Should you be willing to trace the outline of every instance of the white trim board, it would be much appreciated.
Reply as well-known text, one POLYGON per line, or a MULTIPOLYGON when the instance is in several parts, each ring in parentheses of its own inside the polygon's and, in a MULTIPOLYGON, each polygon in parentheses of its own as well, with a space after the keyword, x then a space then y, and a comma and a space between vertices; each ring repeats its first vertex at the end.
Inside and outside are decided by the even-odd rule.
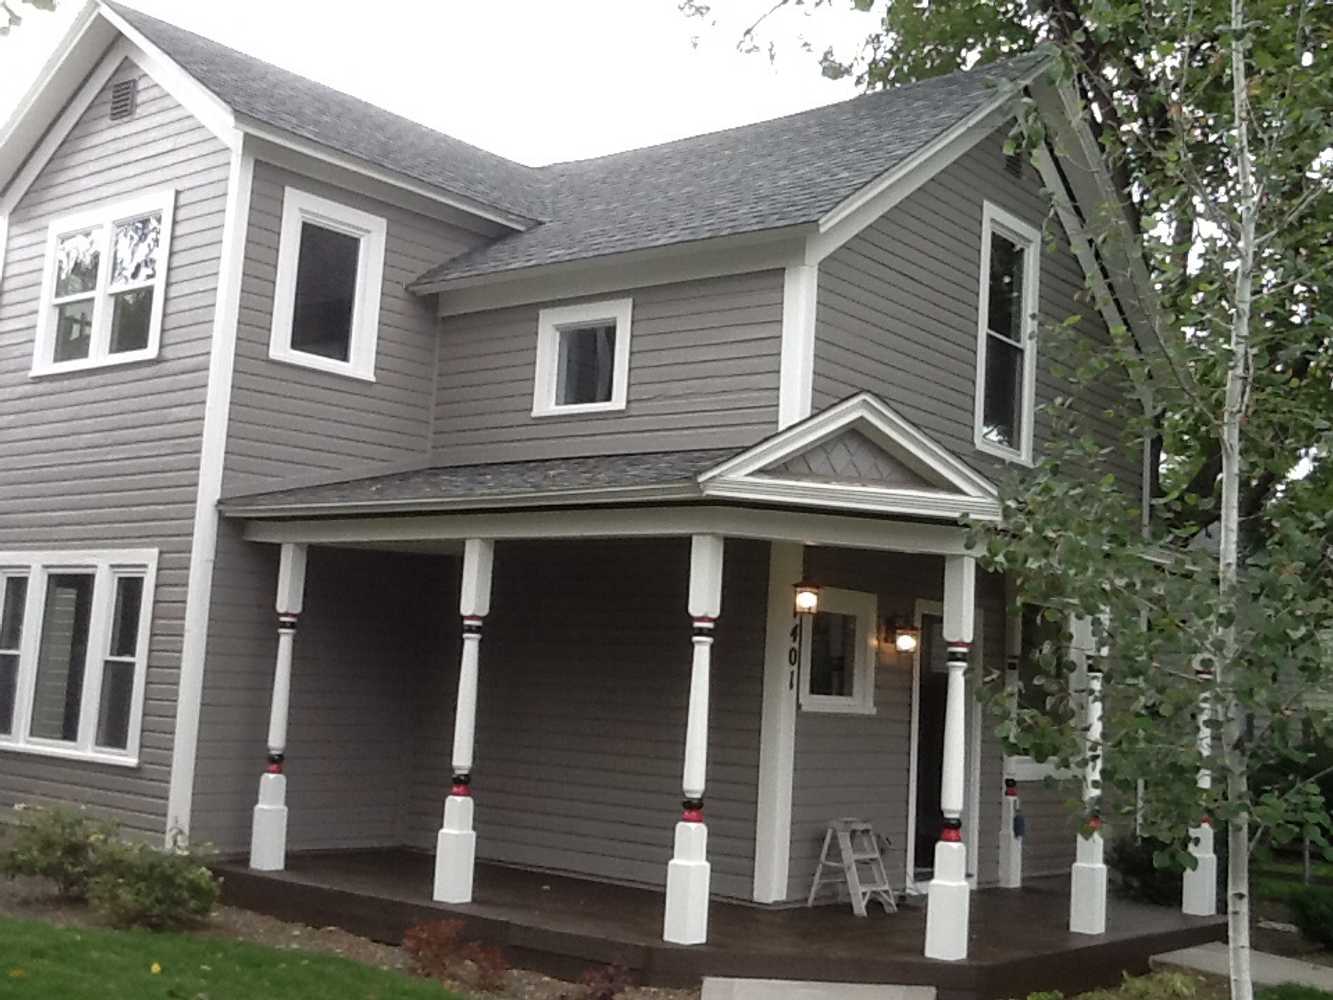
POLYGON ((784 271, 778 411, 778 428, 784 429, 805 419, 810 415, 813 403, 813 373, 817 318, 818 266, 806 264, 794 264, 786 267, 784 271))
POLYGON ((240 296, 254 160, 240 140, 233 149, 229 173, 216 301, 214 315, 186 596, 165 834, 169 847, 177 832, 187 839, 190 829, 207 638, 220 516, 216 507, 221 491, 232 390, 240 296))

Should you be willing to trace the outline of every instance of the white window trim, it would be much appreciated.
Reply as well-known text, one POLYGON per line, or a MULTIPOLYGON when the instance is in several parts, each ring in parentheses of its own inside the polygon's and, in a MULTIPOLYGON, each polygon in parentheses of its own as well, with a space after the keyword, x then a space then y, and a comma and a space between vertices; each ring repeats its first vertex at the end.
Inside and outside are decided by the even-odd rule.
POLYGON ((801 640, 799 702, 802 711, 816 713, 870 715, 875 714, 874 696, 878 619, 877 596, 871 593, 830 588, 820 588, 818 613, 832 613, 853 616, 856 621, 857 658, 854 672, 852 697, 811 694, 811 630, 803 620, 801 640))
POLYGON ((974 403, 974 443, 977 450, 1011 461, 1032 465, 1035 404, 1037 343, 1037 316, 1039 308, 1040 234, 1037 229, 991 202, 983 202, 978 313, 977 356, 974 403), (1023 365, 1021 395, 1021 440, 1019 449, 1008 448, 987 440, 983 434, 986 359, 989 339, 988 316, 991 249, 992 235, 996 231, 1025 250, 1022 298, 1022 337, 1023 365))
POLYGON ((632 298, 623 298, 541 309, 538 318, 538 335, 532 416, 573 415, 624 410, 627 404, 627 396, 632 313, 632 298), (598 324, 615 323, 615 352, 611 399, 604 402, 559 405, 556 400, 559 356, 559 334, 563 328, 598 324))
POLYGON ((31 377, 36 377, 140 362, 156 358, 159 352, 176 190, 165 188, 52 220, 48 227, 40 301, 31 377), (109 354, 112 313, 109 283, 112 232, 116 223, 156 212, 161 213, 161 225, 157 272, 153 281, 125 287, 129 288, 150 287, 154 290, 147 345, 139 350, 109 354), (53 360, 56 334, 54 295, 56 276, 55 259, 60 236, 98 226, 102 227, 96 289, 91 298, 94 303, 90 347, 88 357, 57 362, 53 360))
POLYGON ((26 576, 28 581, 20 648, 12 734, 0 736, 0 751, 82 760, 127 767, 138 767, 158 549, 131 550, 0 552, 0 576, 26 576), (48 578, 53 572, 92 572, 94 584, 77 740, 71 742, 39 738, 30 734, 37 662, 48 578), (135 672, 126 749, 119 750, 95 746, 102 678, 113 610, 115 579, 121 575, 142 575, 144 581, 134 658, 135 672))
POLYGON ((382 218, 287 185, 284 190, 283 207, 270 337, 269 356, 273 360, 367 381, 375 381, 375 364, 384 268, 387 222, 382 218), (291 340, 302 225, 307 222, 360 239, 348 361, 323 357, 293 348, 291 340))

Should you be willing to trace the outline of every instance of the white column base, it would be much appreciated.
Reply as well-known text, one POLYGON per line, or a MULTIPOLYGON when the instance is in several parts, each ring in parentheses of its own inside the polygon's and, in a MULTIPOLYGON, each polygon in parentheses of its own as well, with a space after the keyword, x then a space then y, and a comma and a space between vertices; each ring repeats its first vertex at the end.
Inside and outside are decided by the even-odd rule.
POLYGON ((476 836, 473 830, 474 803, 470 796, 450 795, 446 801, 442 827, 437 836, 433 896, 434 901, 449 903, 468 903, 472 901, 475 864, 476 836))
POLYGON ((1019 797, 1006 794, 1002 799, 1002 803, 998 877, 1000 886, 1004 888, 1022 888, 1022 861, 1023 839, 1015 834, 1015 825, 1020 812, 1019 797))
POLYGON ((1103 839, 1100 832, 1095 832, 1089 837, 1078 836, 1077 859, 1071 870, 1070 918, 1069 928, 1072 933, 1096 935, 1104 934, 1106 929, 1108 873, 1103 858, 1103 839))
POLYGON ((1202 916, 1214 916, 1217 912, 1217 883, 1218 861, 1214 851, 1212 826, 1204 826, 1191 831, 1192 836, 1197 842, 1190 847, 1197 862, 1195 869, 1185 871, 1182 896, 1182 912, 1187 915, 1202 916))
POLYGON ((707 939, 711 867, 707 859, 707 829, 705 823, 677 822, 675 830, 674 855, 668 866, 663 937, 666 942, 685 945, 704 944, 707 939))
POLYGON ((285 867, 285 853, 287 834, 288 809, 285 804, 286 776, 280 773, 264 773, 260 780, 257 804, 253 810, 249 868, 262 871, 282 871, 285 867))
POLYGON ((962 841, 940 841, 936 843, 934 859, 934 876, 929 884, 925 946, 924 955, 929 958, 950 961, 964 960, 967 955, 970 900, 970 891, 966 876, 967 851, 962 841))

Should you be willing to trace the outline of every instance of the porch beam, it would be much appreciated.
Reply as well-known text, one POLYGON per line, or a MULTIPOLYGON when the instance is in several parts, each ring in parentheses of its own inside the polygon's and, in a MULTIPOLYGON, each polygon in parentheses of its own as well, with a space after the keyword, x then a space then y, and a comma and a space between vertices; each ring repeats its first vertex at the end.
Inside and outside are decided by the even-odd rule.
MULTIPOLYGON (((1198 825, 1190 830, 1190 853, 1195 857, 1196 867, 1184 873, 1182 897, 1182 913, 1195 916, 1214 916, 1217 912, 1217 890, 1218 860, 1215 853, 1214 836, 1211 817, 1205 815, 1200 818, 1198 825)), ((1213 738, 1210 722, 1212 717, 1212 700, 1207 689, 1214 675, 1202 659, 1196 662, 1195 671, 1203 689, 1198 702, 1198 750, 1205 761, 1211 753, 1213 738)), ((1212 782, 1211 771, 1206 767, 1200 767, 1197 778, 1198 788, 1209 790, 1212 782)))
POLYGON ((701 534, 692 536, 688 604, 688 610, 693 622, 693 650, 683 769, 683 812, 675 830, 673 857, 668 866, 663 937, 667 942, 689 945, 706 943, 711 870, 707 857, 707 830, 703 817, 706 777, 711 654, 715 624, 720 614, 724 549, 722 536, 701 534))
POLYGON ((1102 697, 1102 666, 1107 649, 1095 647, 1092 619, 1076 615, 1072 620, 1071 656, 1085 688, 1084 709, 1085 753, 1086 759, 1083 781, 1085 812, 1084 828, 1077 836, 1076 859, 1071 869, 1070 926, 1070 932, 1093 935, 1104 934, 1106 929, 1108 872, 1104 860, 1101 807, 1102 697))
POLYGON ((460 590, 460 614, 462 618, 462 643, 453 739, 451 792, 446 800, 441 828, 437 836, 433 897, 437 902, 467 903, 472 901, 476 846, 474 827, 474 803, 471 789, 473 764, 480 647, 484 617, 489 613, 493 563, 494 541, 471 537, 465 542, 460 590))
MULTIPOLYGON (((1004 888, 1022 888, 1023 822, 1020 793, 1013 756, 1007 752, 1003 759, 1003 779, 998 874, 1000 886, 1004 888)), ((1018 604, 1015 582, 1012 575, 1005 576, 1005 589, 1007 613, 1005 634, 1006 654, 1004 681, 1004 696, 1010 719, 1014 720, 1018 704, 1023 636, 1023 616, 1018 604)), ((1017 725, 1015 721, 1010 721, 1010 731, 1017 725)))
POLYGON ((279 871, 285 869, 288 811, 285 800, 286 777, 284 772, 294 640, 303 604, 307 551, 306 546, 288 543, 281 546, 275 603, 278 639, 271 698, 267 743, 267 765, 260 780, 257 801, 252 814, 252 829, 249 864, 252 869, 263 871, 279 871))
POLYGON ((967 957, 970 899, 967 878, 967 852, 962 836, 966 759, 966 670, 975 628, 975 559, 970 556, 949 556, 945 562, 943 633, 947 648, 948 671, 941 790, 942 829, 935 849, 933 878, 929 885, 925 953, 928 958, 956 961, 967 957))
POLYGON ((299 520, 249 520, 244 536, 252 541, 339 545, 373 545, 379 543, 424 543, 482 538, 497 539, 656 537, 706 534, 751 539, 936 555, 961 555, 967 552, 963 529, 955 525, 897 521, 884 517, 860 517, 804 511, 779 511, 720 505, 695 505, 625 509, 577 509, 484 514, 425 515, 299 520))

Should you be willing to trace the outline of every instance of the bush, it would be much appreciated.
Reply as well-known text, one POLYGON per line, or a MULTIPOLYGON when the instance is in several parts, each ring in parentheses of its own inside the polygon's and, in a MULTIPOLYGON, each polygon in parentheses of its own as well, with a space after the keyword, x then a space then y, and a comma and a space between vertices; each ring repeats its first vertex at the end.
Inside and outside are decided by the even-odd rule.
MULTIPOLYGON (((1286 901, 1293 920, 1303 937, 1309 941, 1327 948, 1333 948, 1333 888, 1318 886, 1301 886, 1286 901)), ((1301 1000, 1293 996, 1283 1000, 1301 1000)))
POLYGON ((1158 905, 1177 906, 1180 902, 1184 878, 1180 871, 1169 868, 1158 868, 1154 857, 1167 847, 1162 842, 1149 838, 1140 838, 1129 835, 1114 839, 1107 850, 1107 864, 1111 871, 1112 884, 1119 895, 1134 900, 1158 905))
POLYGON ((114 842, 119 827, 113 822, 92 817, 84 812, 70 809, 16 806, 20 816, 11 847, 0 856, 0 872, 10 876, 37 876, 53 881, 60 896, 68 900, 83 900, 88 894, 90 884, 98 869, 101 854, 108 844, 114 842))
POLYGON ((106 844, 100 854, 97 872, 89 887, 88 897, 92 906, 115 926, 148 928, 153 930, 174 929, 198 924, 207 918, 219 898, 219 884, 197 854, 158 850, 144 843, 116 843, 106 844))
POLYGON ((486 992, 497 992, 505 987, 509 964, 502 949, 462 939, 463 921, 455 919, 431 921, 410 928, 405 932, 402 947, 410 958, 412 970, 417 975, 441 981, 469 981, 477 988, 486 992))

